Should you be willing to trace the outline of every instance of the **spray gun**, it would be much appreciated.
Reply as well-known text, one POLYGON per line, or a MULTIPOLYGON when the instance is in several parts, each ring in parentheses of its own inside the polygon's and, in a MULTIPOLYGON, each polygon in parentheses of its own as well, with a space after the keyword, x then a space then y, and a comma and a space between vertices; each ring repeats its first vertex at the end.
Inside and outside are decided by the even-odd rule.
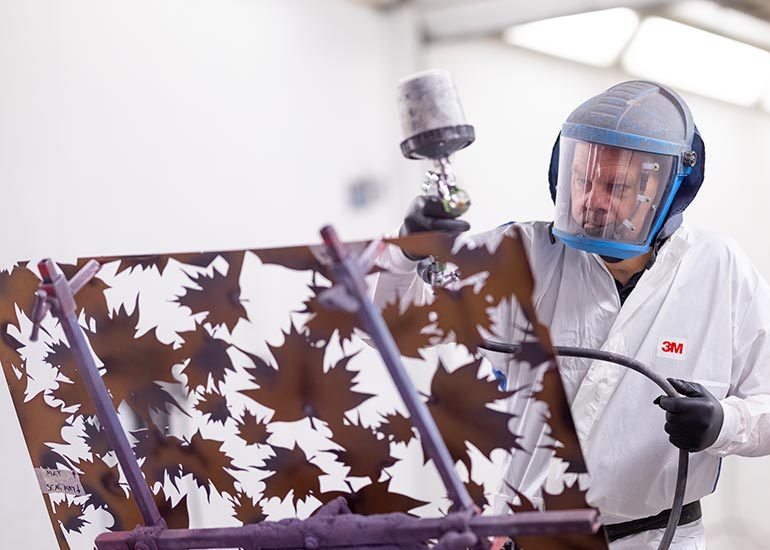
MULTIPOLYGON (((407 77, 400 82, 398 90, 398 103, 404 140, 400 144, 403 155, 410 159, 430 159, 433 163, 433 169, 426 172, 422 188, 425 200, 424 211, 426 215, 437 218, 455 218, 466 212, 470 205, 470 198, 466 192, 457 186, 451 164, 451 155, 472 143, 475 138, 474 127, 466 123, 455 85, 450 74, 444 70, 428 70, 407 77)), ((443 286, 457 279, 457 274, 446 270, 446 265, 431 258, 429 262, 423 261, 418 269, 425 280, 435 286, 443 286)))

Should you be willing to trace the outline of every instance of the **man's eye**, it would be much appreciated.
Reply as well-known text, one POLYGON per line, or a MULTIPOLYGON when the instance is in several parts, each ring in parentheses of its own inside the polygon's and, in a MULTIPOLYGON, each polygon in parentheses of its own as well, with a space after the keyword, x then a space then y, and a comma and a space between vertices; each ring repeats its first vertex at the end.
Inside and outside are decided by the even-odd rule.
POLYGON ((624 182, 616 182, 609 184, 609 188, 612 192, 616 193, 620 193, 624 191, 625 191, 626 187, 627 187, 624 182))

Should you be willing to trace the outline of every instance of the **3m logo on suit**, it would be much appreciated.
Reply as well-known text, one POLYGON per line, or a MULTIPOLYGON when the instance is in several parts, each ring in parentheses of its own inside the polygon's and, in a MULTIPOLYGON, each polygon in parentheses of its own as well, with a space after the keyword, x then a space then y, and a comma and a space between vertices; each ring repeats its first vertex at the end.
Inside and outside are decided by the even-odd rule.
POLYGON ((665 353, 673 353, 681 355, 683 354, 683 350, 684 344, 681 342, 669 341, 667 340, 662 343, 661 351, 665 353))
POLYGON ((667 358, 679 360, 684 360, 686 355, 686 341, 682 339, 671 338, 669 337, 660 338, 657 351, 657 356, 667 358))

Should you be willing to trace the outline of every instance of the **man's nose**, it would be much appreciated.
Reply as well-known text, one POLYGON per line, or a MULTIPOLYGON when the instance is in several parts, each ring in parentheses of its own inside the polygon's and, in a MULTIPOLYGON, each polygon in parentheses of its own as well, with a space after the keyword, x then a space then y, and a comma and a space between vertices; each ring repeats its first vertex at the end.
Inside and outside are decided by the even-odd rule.
POLYGON ((586 193, 584 194, 583 201, 585 207, 591 210, 608 210, 611 194, 606 190, 605 186, 594 183, 586 193))

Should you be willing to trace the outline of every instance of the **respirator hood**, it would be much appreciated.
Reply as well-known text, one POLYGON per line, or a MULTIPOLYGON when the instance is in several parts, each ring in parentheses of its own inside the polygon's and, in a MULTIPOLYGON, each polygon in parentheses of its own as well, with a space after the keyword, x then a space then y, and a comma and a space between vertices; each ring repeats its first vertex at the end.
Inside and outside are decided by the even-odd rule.
MULTIPOLYGON (((560 163, 564 168, 565 145, 577 142, 620 149, 640 154, 663 155, 672 159, 671 180, 666 182, 666 196, 650 225, 649 234, 643 244, 633 246, 580 235, 572 235, 567 231, 553 232, 568 245, 588 251, 619 258, 628 258, 646 252, 655 239, 666 238, 681 225, 682 213, 697 195, 704 178, 705 150, 703 141, 694 123, 688 106, 676 92, 656 83, 643 81, 632 81, 619 84, 583 103, 565 121, 553 147, 548 176, 551 198, 557 203, 560 163)), ((563 187, 570 178, 561 178, 563 187)))

